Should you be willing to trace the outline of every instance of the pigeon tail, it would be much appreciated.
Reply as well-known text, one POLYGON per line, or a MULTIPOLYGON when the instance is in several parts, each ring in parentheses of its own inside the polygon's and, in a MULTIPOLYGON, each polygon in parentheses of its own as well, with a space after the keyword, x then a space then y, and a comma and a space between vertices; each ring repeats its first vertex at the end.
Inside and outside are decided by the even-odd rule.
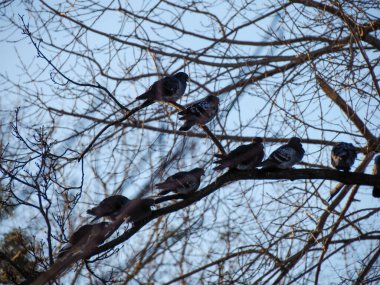
POLYGON ((92 223, 100 218, 100 216, 97 216, 97 215, 93 209, 89 209, 85 212, 87 212, 87 214, 94 216, 96 216, 91 220, 91 224, 92 223))
POLYGON ((225 157, 226 156, 222 157, 222 155, 219 155, 220 159, 213 162, 211 163, 216 164, 220 164, 218 165, 212 169, 215 170, 219 171, 231 166, 229 164, 225 157))
POLYGON ((87 214, 91 215, 96 216, 96 214, 94 210, 93 209, 89 209, 85 212, 87 212, 87 214))
MULTIPOLYGON (((227 168, 227 166, 222 164, 220 165, 219 165, 212 169, 216 171, 220 171, 226 168, 227 168)), ((215 163, 217 163, 216 161, 215 163)))
POLYGON ((61 249, 60 249, 58 253, 57 258, 61 258, 71 250, 72 246, 72 244, 70 243, 65 244, 61 249))
POLYGON ((223 159, 226 158, 226 155, 222 154, 214 154, 214 158, 215 157, 219 159, 223 159))
POLYGON ((171 190, 164 190, 160 192, 159 191, 158 195, 161 196, 165 195, 171 192, 171 190))
POLYGON ((99 219, 101 218, 98 216, 94 217, 90 222, 92 223, 98 220, 99 219))
POLYGON ((147 107, 153 104, 154 102, 154 100, 148 99, 146 101, 142 103, 139 107, 140 110, 143 108, 147 107))
POLYGON ((179 131, 187 131, 189 130, 194 126, 195 122, 191 121, 186 121, 183 126, 182 125, 179 129, 179 131))
POLYGON ((140 95, 135 98, 137 100, 144 100, 152 98, 152 94, 151 90, 149 90, 144 93, 140 95))
POLYGON ((257 166, 258 167, 262 167, 262 169, 266 169, 275 168, 274 163, 270 161, 262 161, 264 162, 260 162, 257 166))

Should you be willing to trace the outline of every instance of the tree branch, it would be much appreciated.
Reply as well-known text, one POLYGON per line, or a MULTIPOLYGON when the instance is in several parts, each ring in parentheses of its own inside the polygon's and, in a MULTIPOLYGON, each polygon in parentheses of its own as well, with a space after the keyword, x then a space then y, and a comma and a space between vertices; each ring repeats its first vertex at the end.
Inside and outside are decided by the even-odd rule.
POLYGON ((378 247, 372 258, 370 259, 368 263, 360 272, 358 277, 354 283, 352 284, 354 285, 358 285, 363 284, 363 281, 365 277, 368 273, 374 264, 378 259, 380 255, 380 246, 378 246, 378 247))
MULTIPOLYGON (((98 247, 94 244, 82 245, 82 253, 70 255, 62 260, 59 264, 55 264, 47 271, 41 274, 34 284, 44 284, 37 282, 53 280, 63 272, 70 267, 73 263, 82 258, 90 258, 90 257, 108 250, 126 241, 141 229, 145 225, 152 220, 159 217, 182 209, 204 198, 228 183, 240 180, 247 180, 251 179, 262 180, 285 179, 295 180, 302 179, 319 179, 339 181, 346 184, 357 184, 374 186, 380 184, 380 177, 373 175, 358 173, 348 173, 335 170, 317 169, 295 169, 272 171, 260 170, 256 169, 251 171, 243 171, 231 170, 219 177, 213 182, 199 191, 196 192, 185 200, 179 202, 155 211, 148 218, 142 222, 137 224, 132 228, 123 234, 107 243, 98 247)), ((173 199, 174 194, 167 198, 173 199)), ((159 202, 165 202, 162 197, 159 202)))
POLYGON ((346 102, 323 78, 316 74, 315 76, 318 84, 329 98, 338 106, 355 125, 367 140, 369 145, 372 145, 377 139, 372 133, 366 126, 361 119, 351 107, 346 102))
MULTIPOLYGON (((186 199, 177 203, 171 205, 154 211, 152 215, 140 228, 150 221, 157 217, 177 211, 186 207, 196 202, 209 195, 223 186, 232 182, 240 180, 248 180, 252 179, 263 180, 288 179, 292 180, 307 179, 318 179, 339 181, 351 185, 358 184, 374 186, 375 185, 380 185, 380 177, 372 175, 360 173, 348 173, 335 170, 317 169, 289 169, 291 170, 268 171, 261 170, 245 171, 229 171, 219 177, 213 182, 207 186, 191 195, 188 195, 186 199)), ((117 238, 97 248, 92 254, 93 255, 103 252, 127 240, 137 232, 134 227, 117 238)), ((178 198, 184 199, 184 195, 169 195, 157 199, 155 204, 178 198)))

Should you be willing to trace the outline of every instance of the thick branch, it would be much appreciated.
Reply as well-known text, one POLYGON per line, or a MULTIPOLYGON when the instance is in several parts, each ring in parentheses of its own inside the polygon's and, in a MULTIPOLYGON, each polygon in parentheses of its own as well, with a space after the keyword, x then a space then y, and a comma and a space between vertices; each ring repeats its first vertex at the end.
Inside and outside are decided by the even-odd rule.
MULTIPOLYGON (((345 20, 346 15, 344 14, 342 10, 336 9, 335 7, 328 5, 323 2, 319 2, 311 0, 292 0, 289 2, 295 3, 304 4, 303 5, 314 8, 319 10, 328 12, 336 16, 337 16, 343 20, 345 20)), ((349 21, 350 26, 358 29, 362 29, 362 33, 369 32, 376 30, 380 28, 380 20, 375 20, 369 23, 363 24, 361 25, 353 21, 352 17, 349 18, 350 22, 349 21)))
MULTIPOLYGON (((348 173, 335 170, 317 169, 290 169, 292 170, 266 171, 261 170, 245 171, 229 171, 219 177, 213 182, 207 186, 191 195, 187 199, 158 210, 154 212, 149 221, 160 216, 180 210, 204 198, 225 185, 235 181, 252 179, 263 180, 288 179, 292 180, 305 179, 319 179, 340 181, 345 184, 380 185, 380 177, 372 175, 360 173, 348 173)), ((129 239, 136 231, 132 229, 133 232, 128 231, 117 238, 97 248, 93 254, 97 254, 107 250, 129 239)), ((183 198, 183 195, 171 195, 169 196, 162 197, 155 201, 159 203, 176 198, 183 198)))
POLYGON ((359 116, 356 113, 346 102, 323 78, 316 74, 315 76, 318 83, 327 96, 338 106, 355 125, 367 140, 369 143, 369 145, 376 141, 376 138, 366 126, 359 116))
POLYGON ((223 147, 217 138, 210 130, 207 126, 203 125, 201 126, 200 126, 204 131, 211 139, 214 143, 218 149, 221 155, 222 154, 226 154, 226 153, 223 147))
MULTIPOLYGON (((143 222, 138 224, 123 234, 107 243, 96 248, 92 246, 83 246, 87 250, 81 255, 75 255, 59 265, 53 265, 53 268, 42 274, 38 280, 52 280, 61 273, 70 267, 73 262, 77 261, 80 256, 86 256, 87 258, 106 251, 126 241, 141 229, 145 225, 152 220, 159 217, 182 209, 204 198, 228 183, 240 180, 256 179, 261 180, 284 179, 296 180, 299 179, 314 179, 335 180, 347 184, 376 185, 380 185, 380 177, 372 175, 360 173, 347 173, 334 170, 318 169, 293 169, 289 170, 267 171, 263 170, 243 171, 229 171, 219 177, 213 182, 199 191, 188 197, 187 199, 155 211, 143 222)), ((175 198, 175 195, 169 195, 165 201, 163 196, 159 202, 163 202, 175 198)), ((183 198, 182 194, 177 198, 183 198)))
POLYGON ((344 172, 335 170, 323 169, 300 169, 282 170, 268 171, 256 169, 252 171, 231 171, 225 174, 229 174, 229 181, 246 180, 250 179, 265 180, 270 180, 285 179, 289 180, 312 179, 318 179, 338 181, 350 185, 367 185, 371 186, 380 185, 380 177, 378 176, 368 174, 352 172, 344 172))

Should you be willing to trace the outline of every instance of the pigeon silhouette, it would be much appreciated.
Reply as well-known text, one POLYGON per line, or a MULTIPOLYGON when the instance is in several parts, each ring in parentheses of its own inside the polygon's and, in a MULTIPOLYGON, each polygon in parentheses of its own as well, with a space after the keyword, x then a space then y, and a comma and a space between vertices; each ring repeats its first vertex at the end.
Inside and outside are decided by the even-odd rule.
POLYGON ((88 210, 87 209, 87 214, 89 214, 95 216, 95 218, 91 221, 93 222, 102 217, 105 217, 110 219, 113 220, 120 214, 123 209, 125 205, 127 205, 131 200, 126 197, 122 195, 116 195, 105 198, 103 201, 100 202, 98 206, 95 207, 88 210))
MULTIPOLYGON (((373 168, 373 175, 375 175, 380 176, 380 155, 376 155, 374 162, 375 161, 373 168)), ((373 197, 378 198, 380 198, 380 186, 375 186, 372 193, 373 197)))
POLYGON ((90 240, 98 245, 104 242, 108 236, 106 230, 109 223, 105 222, 94 224, 87 224, 82 226, 77 230, 70 236, 69 241, 59 252, 58 257, 59 258, 63 257, 68 251, 70 251, 73 246, 86 244, 90 240))
POLYGON ((333 146, 331 154, 331 163, 334 168, 348 172, 354 163, 357 156, 357 154, 354 146, 350 143, 341 142, 333 146))
POLYGON ((125 218, 126 222, 130 222, 134 225, 137 223, 144 221, 147 217, 151 215, 152 211, 151 207, 155 204, 155 203, 154 199, 148 198, 137 198, 132 200, 124 207, 123 214, 125 218))
POLYGON ((270 154, 268 158, 257 166, 262 166, 263 169, 287 169, 292 168, 293 165, 301 161, 305 153, 301 143, 300 139, 296 137, 292 137, 287 144, 283 145, 270 154))
POLYGON ((156 101, 175 102, 184 95, 187 86, 187 82, 189 77, 185 72, 179 72, 174 75, 165 77, 153 83, 146 92, 136 98, 136 100, 147 100, 141 106, 148 106, 156 101))
POLYGON ((188 107, 184 110, 179 112, 180 120, 184 120, 185 122, 179 130, 182 131, 187 131, 196 124, 200 125, 204 125, 212 120, 216 116, 218 112, 219 98, 212 95, 208 96, 194 103, 188 107))
POLYGON ((215 170, 222 170, 226 168, 235 168, 239 170, 251 170, 255 168, 262 161, 264 157, 264 147, 262 143, 262 138, 255 138, 252 144, 242 145, 233 150, 228 154, 216 154, 215 156, 220 159, 213 163, 220 164, 213 169, 215 170))
POLYGON ((159 191, 158 195, 164 195, 170 192, 173 192, 181 194, 188 194, 197 190, 200 184, 201 177, 205 173, 203 168, 195 168, 190 171, 184 172, 179 172, 167 178, 164 182, 156 184, 157 188, 164 190, 160 192, 159 191))

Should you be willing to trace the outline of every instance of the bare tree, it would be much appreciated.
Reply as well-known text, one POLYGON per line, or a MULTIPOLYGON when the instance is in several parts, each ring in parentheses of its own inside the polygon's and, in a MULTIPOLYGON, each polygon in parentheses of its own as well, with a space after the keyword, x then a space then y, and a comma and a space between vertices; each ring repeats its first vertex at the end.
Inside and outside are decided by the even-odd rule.
POLYGON ((0 264, 7 264, 14 277, 9 282, 75 284, 376 284, 379 280, 380 233, 376 226, 380 208, 378 199, 371 196, 372 187, 380 184, 380 178, 370 174, 374 156, 380 152, 380 119, 379 54, 380 4, 376 1, 277 1, 55 1, 4 1, 0 19, 2 45, 15 48, 18 61, 1 69, 1 131, 4 135, 1 143, 2 205, 16 207, 9 219, 1 221, 9 235, 12 231, 25 233, 23 259, 19 262, 12 251, 0 252, 0 264), (259 137, 264 139, 266 156, 293 136, 300 137, 306 153, 301 163, 288 170, 231 170, 219 172, 213 170, 214 154, 230 151, 259 137), (123 214, 113 221, 105 232, 101 230, 73 249, 71 254, 57 259, 58 253, 75 230, 90 221, 85 211, 115 193, 132 198, 147 196, 155 199, 155 208, 146 219, 132 224, 123 222, 123 214), (157 102, 146 107, 134 99, 156 80, 180 71, 188 73, 190 77, 185 95, 178 103, 157 102), (205 126, 198 126, 187 132, 179 131, 178 111, 209 94, 220 98, 218 117, 205 126), (189 195, 176 194, 159 197, 154 185, 177 172, 189 170, 199 166, 207 170, 199 190, 189 195), (353 143, 359 156, 350 172, 334 170, 330 165, 331 147, 341 141, 353 143))

